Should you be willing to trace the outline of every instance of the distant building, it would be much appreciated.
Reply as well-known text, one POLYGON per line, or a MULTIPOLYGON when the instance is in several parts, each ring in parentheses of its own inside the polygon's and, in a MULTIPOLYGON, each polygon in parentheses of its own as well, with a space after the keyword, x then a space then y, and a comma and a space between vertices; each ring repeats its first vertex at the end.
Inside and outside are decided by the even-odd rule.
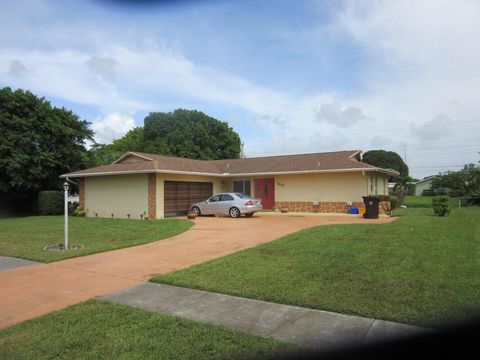
POLYGON ((428 176, 423 179, 418 181, 414 183, 415 187, 415 195, 417 196, 421 196, 424 190, 432 190, 432 184, 433 180, 438 176, 428 176))

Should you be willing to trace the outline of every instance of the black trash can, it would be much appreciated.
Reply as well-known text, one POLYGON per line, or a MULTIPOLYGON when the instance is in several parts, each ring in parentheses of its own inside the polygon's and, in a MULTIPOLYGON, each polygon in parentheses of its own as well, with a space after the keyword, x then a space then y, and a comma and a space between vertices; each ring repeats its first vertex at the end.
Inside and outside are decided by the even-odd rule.
POLYGON ((379 218, 379 200, 377 197, 373 196, 363 196, 364 203, 365 205, 365 209, 364 218, 375 219, 379 218))

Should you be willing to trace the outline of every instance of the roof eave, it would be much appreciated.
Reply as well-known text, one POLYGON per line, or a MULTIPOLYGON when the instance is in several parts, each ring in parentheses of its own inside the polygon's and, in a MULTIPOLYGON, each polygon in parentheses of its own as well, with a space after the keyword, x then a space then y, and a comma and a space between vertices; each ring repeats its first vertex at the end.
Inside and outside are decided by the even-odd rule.
POLYGON ((87 177, 104 176, 127 175, 133 174, 158 173, 174 174, 185 175, 208 176, 218 177, 222 177, 224 174, 212 173, 201 172, 181 171, 173 170, 151 169, 145 170, 135 170, 115 171, 111 171, 88 173, 76 173, 64 174, 59 177, 63 178, 70 177, 74 178, 87 177))
POLYGON ((223 174, 204 172, 171 170, 159 169, 137 170, 113 171, 107 171, 91 173, 77 173, 64 174, 59 177, 63 178, 69 177, 74 178, 98 176, 141 174, 155 173, 162 174, 194 175, 199 176, 208 176, 228 178, 234 177, 251 176, 282 175, 291 175, 332 173, 351 172, 374 171, 393 176, 401 175, 397 171, 377 168, 351 168, 349 169, 336 169, 314 170, 279 171, 271 171, 247 173, 237 173, 233 174, 227 173, 221 173, 223 174))
POLYGON ((378 168, 374 169, 372 169, 378 172, 386 174, 392 176, 400 176, 400 173, 397 171, 391 169, 387 169, 378 168))
POLYGON ((347 168, 345 169, 335 169, 313 170, 289 171, 261 172, 239 173, 217 173, 201 172, 183 171, 159 169, 136 170, 118 171, 111 171, 88 173, 74 173, 64 174, 59 177, 64 178, 69 177, 74 178, 85 177, 119 175, 150 173, 162 173, 171 174, 188 175, 205 176, 225 178, 239 177, 252 176, 283 175, 308 174, 325 173, 357 172, 372 171, 383 172, 394 175, 399 173, 389 171, 384 169, 374 168, 347 168))

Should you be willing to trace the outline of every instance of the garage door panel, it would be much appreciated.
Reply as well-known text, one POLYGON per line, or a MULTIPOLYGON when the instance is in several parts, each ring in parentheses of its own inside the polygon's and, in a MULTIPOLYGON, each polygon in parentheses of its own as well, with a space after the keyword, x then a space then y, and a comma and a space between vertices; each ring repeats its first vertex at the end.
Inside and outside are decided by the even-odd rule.
POLYGON ((170 181, 164 181, 164 216, 168 217, 181 215, 186 213, 189 209, 190 204, 196 202, 205 200, 212 195, 213 185, 212 183, 204 182, 192 182, 170 181))

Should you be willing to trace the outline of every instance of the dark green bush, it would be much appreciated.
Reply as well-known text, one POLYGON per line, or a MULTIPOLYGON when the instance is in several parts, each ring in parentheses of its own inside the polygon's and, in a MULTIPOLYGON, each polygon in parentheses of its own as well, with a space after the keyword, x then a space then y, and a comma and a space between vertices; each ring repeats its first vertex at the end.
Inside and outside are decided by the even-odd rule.
POLYGON ((75 211, 79 205, 79 202, 73 201, 68 203, 68 211, 69 215, 75 215, 75 211))
POLYGON ((398 198, 397 196, 383 195, 377 195, 376 197, 378 198, 379 202, 383 202, 387 201, 390 202, 390 206, 391 210, 392 210, 397 207, 398 207, 398 198))
POLYGON ((391 210, 393 210, 398 207, 399 204, 398 197, 394 196, 390 196, 390 201, 389 199, 391 206, 391 210))
POLYGON ((435 191, 431 189, 426 189, 428 190, 423 190, 421 196, 434 196, 436 195, 435 191))
POLYGON ((38 197, 38 206, 40 215, 58 215, 63 214, 64 210, 64 195, 62 191, 40 191, 38 197))
POLYGON ((432 198, 433 209, 435 214, 439 216, 443 216, 448 215, 451 209, 450 206, 450 197, 447 195, 443 195, 439 196, 436 196, 432 198))
POLYGON ((469 192, 469 193, 465 195, 465 202, 469 205, 480 205, 480 190, 476 190, 476 191, 469 192))

